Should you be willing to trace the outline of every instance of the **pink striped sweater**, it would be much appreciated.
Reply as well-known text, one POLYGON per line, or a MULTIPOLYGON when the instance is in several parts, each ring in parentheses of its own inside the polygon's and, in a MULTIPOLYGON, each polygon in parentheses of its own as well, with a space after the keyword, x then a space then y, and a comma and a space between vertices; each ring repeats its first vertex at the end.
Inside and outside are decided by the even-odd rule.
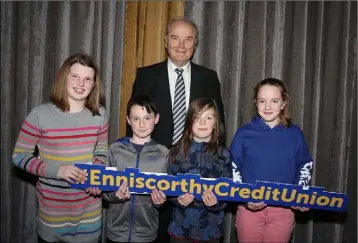
POLYGON ((107 156, 108 146, 108 118, 104 108, 99 109, 101 116, 93 116, 89 109, 76 113, 63 112, 50 102, 34 108, 27 117, 22 126, 13 153, 13 163, 20 168, 38 176, 37 188, 38 204, 37 231, 43 239, 50 242, 61 240, 67 242, 96 242, 100 239, 102 207, 101 198, 94 198, 82 190, 70 189, 67 182, 55 178, 60 166, 76 163, 85 163, 104 164, 107 156), (33 155, 36 145, 39 150, 39 157, 33 155))

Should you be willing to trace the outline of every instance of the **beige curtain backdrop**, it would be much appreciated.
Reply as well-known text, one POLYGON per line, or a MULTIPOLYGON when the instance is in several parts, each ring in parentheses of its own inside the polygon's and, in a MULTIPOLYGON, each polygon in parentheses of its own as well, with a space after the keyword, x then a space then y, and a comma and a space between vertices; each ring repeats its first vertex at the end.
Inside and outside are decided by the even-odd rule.
MULTIPOLYGON (((227 145, 230 146, 232 138, 237 128, 249 121, 254 114, 252 100, 254 85, 263 79, 269 77, 281 78, 287 85, 291 96, 290 109, 293 121, 303 129, 315 163, 313 179, 313 184, 331 191, 347 193, 349 198, 349 206, 347 214, 315 210, 305 214, 297 213, 297 226, 292 242, 357 242, 357 176, 357 31, 357 2, 269 1, 188 1, 185 5, 185 15, 197 22, 201 38, 193 61, 217 71, 221 84, 226 116, 227 145)), ((234 215, 229 214, 226 219, 225 242, 235 242, 234 215)))
POLYGON ((128 1, 126 5, 126 19, 124 45, 124 54, 123 73, 120 112, 120 135, 125 137, 126 129, 126 106, 131 95, 132 87, 136 74, 137 67, 145 66, 160 62, 166 58, 165 43, 164 44, 165 28, 168 20, 174 17, 184 15, 184 1, 175 1, 171 2, 167 1, 128 1))
POLYGON ((19 170, 13 166, 11 157, 13 148, 22 123, 30 110, 35 106, 48 101, 51 86, 56 74, 62 63, 68 56, 77 52, 85 52, 91 55, 99 66, 102 78, 107 110, 110 117, 110 142, 118 138, 119 130, 118 118, 120 99, 124 28, 125 2, 116 1, 78 2, 71 1, 53 2, 49 1, 34 2, 30 1, 26 2, 5 1, 1 3, 1 225, 0 242, 9 243, 37 242, 36 223, 37 208, 36 191, 34 185, 36 179, 29 174, 19 170))

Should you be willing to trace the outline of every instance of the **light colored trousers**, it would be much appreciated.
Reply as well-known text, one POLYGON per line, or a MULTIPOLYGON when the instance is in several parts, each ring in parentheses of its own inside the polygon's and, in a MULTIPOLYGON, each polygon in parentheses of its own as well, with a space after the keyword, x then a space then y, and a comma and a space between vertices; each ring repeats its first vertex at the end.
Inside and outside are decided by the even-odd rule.
POLYGON ((247 209, 243 206, 239 206, 237 211, 236 218, 236 225, 237 235, 239 243, 285 243, 289 242, 291 235, 295 225, 295 221, 294 214, 292 210, 288 208, 276 207, 267 207, 259 211, 253 212, 247 209))

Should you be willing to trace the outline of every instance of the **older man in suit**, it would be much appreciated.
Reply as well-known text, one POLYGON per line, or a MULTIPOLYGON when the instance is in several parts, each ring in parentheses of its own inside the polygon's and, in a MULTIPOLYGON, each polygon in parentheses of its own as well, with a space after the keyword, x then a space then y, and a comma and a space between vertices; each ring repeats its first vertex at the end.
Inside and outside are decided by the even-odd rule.
MULTIPOLYGON (((143 95, 149 96, 155 103, 160 116, 159 121, 152 135, 153 139, 169 148, 181 138, 183 132, 185 116, 190 102, 198 98, 211 98, 217 103, 221 118, 222 124, 224 127, 224 112, 221 94, 221 89, 217 74, 215 71, 196 64, 190 61, 195 51, 198 41, 198 28, 193 22, 186 18, 177 18, 170 21, 167 26, 165 41, 168 59, 163 62, 149 66, 138 68, 136 77, 132 91, 132 97, 143 95)), ((158 242, 169 242, 167 229, 171 213, 170 208, 164 208, 161 213, 159 225, 159 233, 158 242)), ((127 135, 132 133, 127 126, 127 135)))
POLYGON ((193 55, 198 42, 198 30, 195 24, 191 21, 185 18, 177 18, 172 20, 168 24, 165 39, 165 43, 168 55, 168 59, 162 62, 149 66, 138 68, 136 77, 132 91, 132 96, 145 95, 149 96, 155 103, 160 116, 159 124, 158 122, 152 136, 154 140, 170 148, 175 143, 179 140, 183 131, 185 114, 190 102, 198 98, 210 98, 215 100, 218 106, 223 126, 224 124, 224 112, 217 72, 196 64, 190 61, 193 55))

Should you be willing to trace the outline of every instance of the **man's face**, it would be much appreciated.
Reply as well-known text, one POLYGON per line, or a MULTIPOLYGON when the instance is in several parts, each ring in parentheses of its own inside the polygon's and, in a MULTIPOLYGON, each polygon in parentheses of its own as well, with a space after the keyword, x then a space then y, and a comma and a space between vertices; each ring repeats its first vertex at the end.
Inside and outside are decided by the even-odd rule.
POLYGON ((196 46, 195 45, 196 41, 195 32, 192 26, 184 22, 179 21, 172 24, 168 34, 166 38, 166 46, 169 58, 176 66, 181 67, 185 65, 189 61, 193 54, 196 46))

